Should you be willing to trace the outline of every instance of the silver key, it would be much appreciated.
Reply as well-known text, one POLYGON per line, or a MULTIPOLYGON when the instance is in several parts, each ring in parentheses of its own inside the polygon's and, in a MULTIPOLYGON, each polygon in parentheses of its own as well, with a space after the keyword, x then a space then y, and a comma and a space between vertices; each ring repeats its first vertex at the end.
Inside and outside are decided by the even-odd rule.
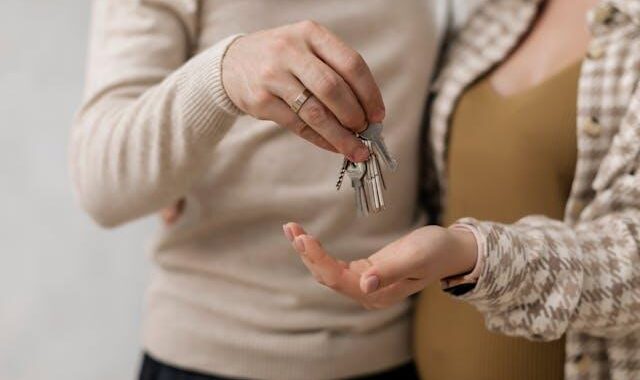
POLYGON ((375 155, 376 167, 376 168, 380 185, 383 190, 387 190, 386 184, 384 180, 384 177, 381 170, 379 160, 377 154, 375 155))
POLYGON ((384 182, 381 170, 379 164, 377 154, 373 153, 370 160, 371 162, 370 166, 372 173, 373 180, 373 184, 377 200, 377 203, 375 213, 384 210, 385 206, 383 192, 384 186, 384 182))
POLYGON ((391 171, 395 171, 397 169, 398 165, 397 161, 392 157, 384 140, 382 134, 383 125, 380 123, 373 123, 368 126, 366 130, 360 133, 360 137, 373 142, 374 152, 378 153, 387 166, 391 171))
POLYGON ((385 205, 383 193, 386 189, 386 186, 380 164, 381 158, 392 171, 397 169, 397 162, 390 154, 386 145, 382 137, 382 124, 371 124, 365 131, 358 136, 368 148, 370 153, 369 159, 364 163, 354 163, 345 158, 342 164, 336 187, 337 191, 341 189, 345 174, 350 177, 355 194, 356 206, 359 215, 366 216, 370 213, 377 213, 385 209, 385 205))
POLYGON ((370 210, 374 213, 381 211, 382 205, 381 197, 382 197, 381 191, 376 174, 376 155, 373 150, 371 141, 363 140, 364 143, 370 151, 369 159, 365 162, 366 168, 366 179, 368 199, 369 199, 370 210))
POLYGON ((378 154, 373 150, 372 146, 372 142, 364 140, 367 142, 365 142, 372 152, 369 159, 367 163, 367 170, 370 175, 373 189, 372 190, 373 197, 375 198, 375 209, 372 211, 375 213, 382 211, 385 207, 383 192, 384 188, 384 182, 378 159, 378 154))
POLYGON ((363 179, 366 173, 366 168, 365 164, 361 163, 353 163, 349 162, 346 172, 351 180, 352 186, 355 192, 356 208, 359 216, 367 216, 369 212, 366 196, 363 184, 363 179))
POLYGON ((373 192, 372 175, 371 177, 372 171, 370 167, 371 150, 366 140, 361 140, 365 146, 366 146, 370 152, 369 159, 364 162, 365 168, 365 175, 363 179, 364 183, 365 191, 366 197, 367 195, 368 204, 371 208, 375 209, 376 205, 374 196, 373 192))
POLYGON ((345 157, 342 164, 338 179, 336 185, 336 190, 340 190, 343 182, 344 181, 344 177, 347 170, 348 164, 349 166, 350 161, 345 157))

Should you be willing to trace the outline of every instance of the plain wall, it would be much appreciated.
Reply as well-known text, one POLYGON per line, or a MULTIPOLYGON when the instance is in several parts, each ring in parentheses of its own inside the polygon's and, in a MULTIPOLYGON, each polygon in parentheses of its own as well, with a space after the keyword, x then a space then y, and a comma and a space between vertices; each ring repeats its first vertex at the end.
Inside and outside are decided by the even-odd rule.
POLYGON ((90 2, 86 0, 0 0, 0 211, 0 380, 38 380, 42 379, 91 380, 132 379, 137 370, 139 355, 140 319, 147 268, 145 248, 153 222, 138 223, 113 231, 99 230, 80 210, 73 199, 67 168, 67 141, 73 113, 80 102, 90 2))

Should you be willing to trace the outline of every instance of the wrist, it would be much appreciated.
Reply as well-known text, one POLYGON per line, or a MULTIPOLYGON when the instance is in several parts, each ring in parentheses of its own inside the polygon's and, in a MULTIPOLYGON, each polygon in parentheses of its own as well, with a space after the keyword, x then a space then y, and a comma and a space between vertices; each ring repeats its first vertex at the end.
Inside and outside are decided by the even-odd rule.
POLYGON ((238 35, 230 42, 221 58, 220 71, 220 81, 223 91, 226 96, 234 106, 244 113, 247 113, 246 106, 242 103, 237 95, 231 78, 238 77, 240 73, 234 72, 237 65, 235 54, 234 54, 237 49, 238 42, 243 39, 246 35, 238 35))
POLYGON ((461 228, 447 228, 451 238, 451 251, 447 253, 450 258, 449 264, 442 278, 456 276, 472 272, 476 265, 478 256, 478 246, 475 235, 471 231, 461 228))

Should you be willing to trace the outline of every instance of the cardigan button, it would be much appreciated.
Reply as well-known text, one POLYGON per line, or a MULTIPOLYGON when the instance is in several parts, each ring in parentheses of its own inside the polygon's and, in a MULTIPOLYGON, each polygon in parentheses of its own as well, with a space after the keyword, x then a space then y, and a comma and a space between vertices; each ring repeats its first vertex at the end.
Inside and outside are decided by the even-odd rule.
POLYGON ((600 136, 600 135, 602 131, 602 126, 598 123, 596 118, 594 117, 590 117, 585 120, 583 127, 584 132, 591 137, 595 138, 600 136))
POLYGON ((588 50, 587 54, 587 58, 591 59, 592 60, 598 60, 604 57, 605 53, 605 51, 602 45, 598 44, 592 44, 588 50))
POLYGON ((610 4, 606 3, 602 3, 595 8, 594 13, 594 21, 599 24, 607 24, 612 21, 614 15, 617 10, 610 4))

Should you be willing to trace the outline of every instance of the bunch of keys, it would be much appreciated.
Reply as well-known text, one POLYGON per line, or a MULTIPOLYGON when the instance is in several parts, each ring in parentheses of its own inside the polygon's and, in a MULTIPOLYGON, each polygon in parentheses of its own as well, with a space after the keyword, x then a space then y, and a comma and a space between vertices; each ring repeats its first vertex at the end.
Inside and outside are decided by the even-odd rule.
POLYGON ((384 210, 385 206, 383 192, 386 188, 379 161, 380 157, 390 171, 395 171, 398 165, 396 161, 391 155, 383 139, 382 134, 383 125, 379 123, 375 123, 369 125, 365 131, 361 132, 358 136, 369 149, 370 155, 367 161, 363 163, 354 163, 345 158, 343 162, 336 186, 337 190, 341 188, 345 175, 348 175, 355 193, 355 198, 357 211, 360 216, 366 216, 370 213, 377 213, 384 210))

